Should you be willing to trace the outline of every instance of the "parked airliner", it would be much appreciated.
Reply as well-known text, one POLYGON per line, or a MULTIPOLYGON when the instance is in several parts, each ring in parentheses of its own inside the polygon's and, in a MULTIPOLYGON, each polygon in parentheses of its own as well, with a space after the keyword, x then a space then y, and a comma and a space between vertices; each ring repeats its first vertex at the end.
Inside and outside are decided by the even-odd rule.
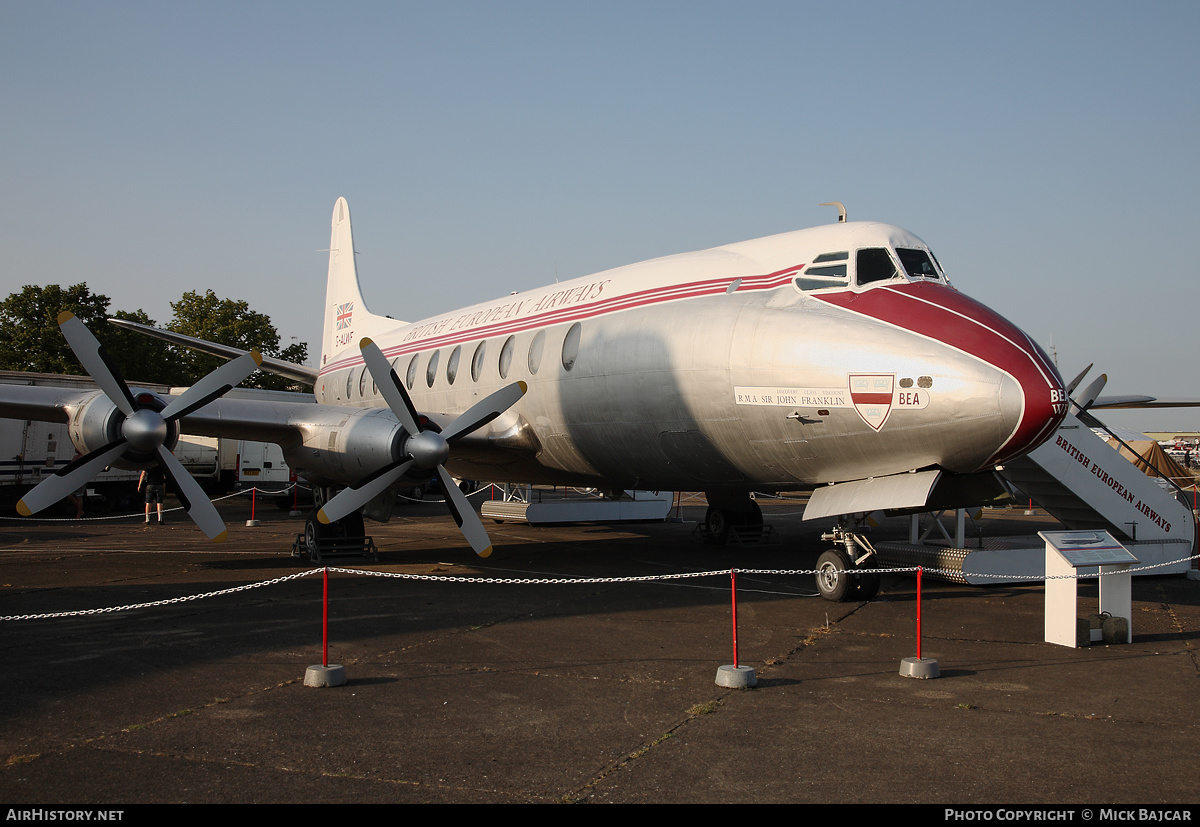
MULTIPOLYGON (((212 505, 189 483, 169 452, 180 432, 277 441, 290 465, 323 492, 308 532, 361 531, 361 515, 386 520, 398 486, 441 475, 451 509, 473 548, 485 556, 492 549, 482 522, 450 478, 596 487, 614 493, 633 490, 700 490, 708 496, 707 530, 718 538, 734 526, 763 520, 750 493, 815 488, 808 517, 920 506, 968 484, 1046 441, 1063 418, 1069 403, 1061 376, 1043 350, 1016 326, 954 288, 928 245, 900 227, 874 222, 838 223, 647 261, 405 323, 369 311, 360 290, 348 204, 341 198, 334 205, 319 368, 295 366, 157 330, 156 336, 236 358, 178 398, 132 392, 110 367, 93 335, 69 313, 61 319, 63 333, 102 390, 88 393, 9 387, 0 390, 0 416, 67 420, 74 443, 85 456, 34 489, 21 503, 21 511, 34 512, 69 494, 105 464, 163 465, 188 503, 189 512, 209 537, 224 538, 224 526, 212 505), (218 398, 259 364, 265 369, 313 383, 317 405, 218 398)), ((841 599, 876 587, 868 573, 839 577, 838 571, 871 563, 847 540, 847 551, 821 558, 828 573, 822 592, 841 599)))

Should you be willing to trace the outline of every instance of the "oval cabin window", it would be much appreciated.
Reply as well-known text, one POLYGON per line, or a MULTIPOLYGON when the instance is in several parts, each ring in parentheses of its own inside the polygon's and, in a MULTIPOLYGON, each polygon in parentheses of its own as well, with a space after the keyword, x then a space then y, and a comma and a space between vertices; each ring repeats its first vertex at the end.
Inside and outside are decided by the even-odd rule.
POLYGON ((535 336, 530 345, 527 364, 530 374, 533 375, 537 373, 541 363, 545 343, 546 335, 545 330, 540 330, 535 336))
POLYGON ((572 370, 578 356, 581 333, 581 324, 576 321, 568 331, 564 339, 562 350, 562 362, 564 369, 568 371, 572 370))

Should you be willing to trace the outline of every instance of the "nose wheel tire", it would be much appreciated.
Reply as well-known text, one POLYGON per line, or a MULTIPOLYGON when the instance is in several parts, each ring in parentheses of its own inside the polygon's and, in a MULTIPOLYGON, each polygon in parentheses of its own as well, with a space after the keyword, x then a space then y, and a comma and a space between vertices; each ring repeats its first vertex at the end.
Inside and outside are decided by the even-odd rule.
POLYGON ((852 564, 847 554, 839 549, 832 549, 822 553, 817 562, 815 580, 816 586, 821 597, 834 602, 848 601, 856 590, 856 575, 851 573, 852 564))

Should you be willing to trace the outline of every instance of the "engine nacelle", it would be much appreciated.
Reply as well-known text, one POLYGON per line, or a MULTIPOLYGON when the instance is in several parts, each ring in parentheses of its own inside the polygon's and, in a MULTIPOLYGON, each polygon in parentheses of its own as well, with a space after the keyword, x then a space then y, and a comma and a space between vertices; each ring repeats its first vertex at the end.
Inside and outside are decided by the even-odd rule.
POLYGON ((388 409, 364 409, 347 415, 344 411, 331 411, 320 406, 313 406, 312 417, 300 428, 305 435, 302 446, 285 448, 284 454, 289 465, 300 475, 318 484, 349 485, 402 458, 408 436, 394 415, 388 409))
MULTIPOLYGON (((102 393, 96 393, 71 413, 68 429, 69 436, 75 448, 82 454, 86 455, 119 440, 128 438, 125 414, 102 393)), ((153 466, 156 462, 154 450, 140 450, 131 445, 112 465, 127 470, 140 470, 153 466)), ((138 410, 147 409, 160 412, 166 407, 167 401, 153 392, 133 390, 138 410)), ((179 433, 175 422, 166 423, 167 432, 162 444, 169 450, 173 450, 178 441, 179 433)))

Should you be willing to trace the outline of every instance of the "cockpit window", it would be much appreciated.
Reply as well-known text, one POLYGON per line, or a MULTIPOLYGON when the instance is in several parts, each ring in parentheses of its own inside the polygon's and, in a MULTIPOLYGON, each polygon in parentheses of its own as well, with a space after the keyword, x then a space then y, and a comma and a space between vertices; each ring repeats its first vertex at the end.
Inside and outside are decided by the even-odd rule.
POLYGON ((909 277, 936 280, 940 280, 940 276, 929 255, 925 250, 908 248, 896 248, 896 252, 902 265, 909 277))
POLYGON ((795 280, 796 286, 802 290, 813 290, 848 286, 848 251, 821 254, 814 258, 813 265, 807 268, 802 276, 795 280))
POLYGON ((898 274, 895 265, 887 249, 883 248, 865 248, 857 251, 856 258, 857 282, 859 286, 878 281, 889 280, 898 274))
POLYGON ((937 269, 941 274, 942 278, 948 282, 949 280, 946 275, 945 270, 938 259, 937 259, 935 253, 934 255, 930 249, 929 253, 935 264, 937 269))
POLYGON ((814 260, 814 264, 818 264, 823 262, 838 261, 846 261, 848 258, 848 251, 839 251, 841 252, 826 253, 818 255, 814 260))

